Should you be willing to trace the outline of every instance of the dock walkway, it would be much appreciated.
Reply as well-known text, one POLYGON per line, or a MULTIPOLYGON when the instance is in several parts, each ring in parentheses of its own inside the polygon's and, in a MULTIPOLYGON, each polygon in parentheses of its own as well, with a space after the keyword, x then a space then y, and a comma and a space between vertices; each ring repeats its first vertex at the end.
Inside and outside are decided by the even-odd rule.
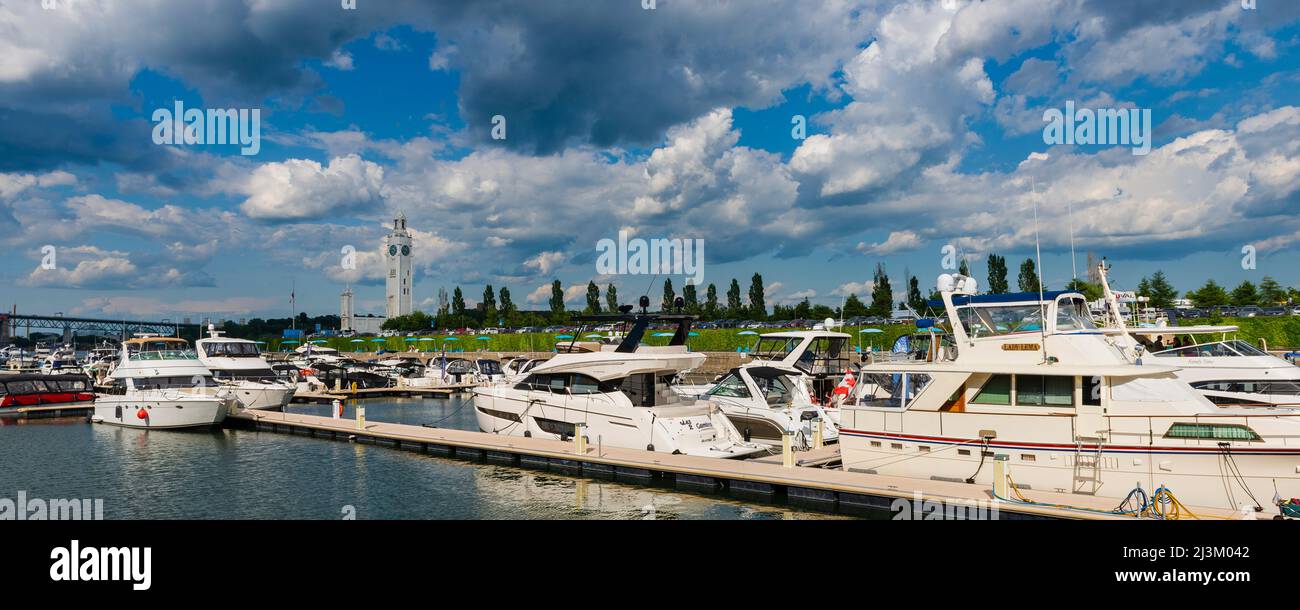
MULTIPOLYGON (((941 511, 965 510, 968 516, 975 507, 984 507, 984 518, 1132 520, 1125 516, 1106 513, 1118 503, 1115 499, 1034 491, 1025 493, 1035 504, 995 501, 991 489, 976 485, 851 472, 809 466, 788 468, 765 457, 755 460, 725 460, 601 446, 594 439, 580 455, 573 442, 497 435, 487 433, 370 421, 359 430, 355 420, 286 413, 243 410, 226 418, 227 425, 266 431, 376 444, 414 452, 506 465, 544 469, 563 474, 638 483, 670 482, 679 489, 706 493, 724 493, 738 498, 787 503, 812 509, 844 512, 899 511, 899 499, 905 502, 916 519, 927 518, 921 510, 936 507, 941 511), (1094 511, 1072 510, 1047 504, 1067 505, 1094 511)), ((806 463, 824 463, 835 449, 831 447, 795 456, 806 463)), ((1191 507, 1196 514, 1208 518, 1236 518, 1236 513, 1219 509, 1191 507)))

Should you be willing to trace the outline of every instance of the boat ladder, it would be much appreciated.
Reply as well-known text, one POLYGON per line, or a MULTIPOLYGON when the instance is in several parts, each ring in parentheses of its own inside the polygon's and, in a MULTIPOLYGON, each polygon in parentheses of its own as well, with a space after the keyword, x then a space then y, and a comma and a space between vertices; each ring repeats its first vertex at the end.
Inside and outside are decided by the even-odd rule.
POLYGON ((1101 472, 1103 464, 1103 438, 1078 437, 1076 441, 1076 452, 1074 462, 1074 478, 1073 493, 1095 495, 1101 485, 1101 472), (1095 441, 1095 449, 1084 449, 1084 440, 1095 441))

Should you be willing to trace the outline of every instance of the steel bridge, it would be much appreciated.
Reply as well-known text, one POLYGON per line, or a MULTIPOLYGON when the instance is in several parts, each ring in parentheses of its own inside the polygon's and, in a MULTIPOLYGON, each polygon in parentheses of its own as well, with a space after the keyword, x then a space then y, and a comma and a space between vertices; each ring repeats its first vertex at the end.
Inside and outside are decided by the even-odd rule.
POLYGON ((0 315, 0 342, 6 342, 11 338, 21 334, 29 337, 33 330, 56 330, 62 332, 63 342, 70 342, 75 334, 92 334, 122 338, 128 338, 135 333, 155 333, 163 335, 177 334, 191 338, 198 338, 201 325, 159 321, 117 320, 56 316, 29 315, 4 313, 0 315))

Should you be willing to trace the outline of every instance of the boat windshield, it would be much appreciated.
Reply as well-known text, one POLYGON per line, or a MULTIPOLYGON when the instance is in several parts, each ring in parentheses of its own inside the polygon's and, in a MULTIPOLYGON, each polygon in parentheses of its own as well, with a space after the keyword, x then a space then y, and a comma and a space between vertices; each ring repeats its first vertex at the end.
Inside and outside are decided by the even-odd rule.
POLYGON ((1042 332, 1042 311, 1039 304, 1026 304, 1024 305, 994 306, 968 306, 959 308, 958 314, 963 324, 972 338, 1027 332, 1042 332))
POLYGON ((754 349, 754 357, 758 359, 767 360, 782 360, 787 356, 798 346, 802 339, 795 337, 761 337, 757 345, 754 349))
POLYGON ((1097 328, 1090 315, 1090 308, 1085 300, 1077 297, 1073 298, 1062 298, 1057 303, 1056 332, 1086 330, 1093 330, 1097 328))
POLYGON ((127 350, 132 360, 197 360, 197 354, 184 343, 175 341, 159 341, 155 342, 137 343, 128 344, 127 350))
POLYGON ((1229 357, 1254 356, 1268 356, 1266 352, 1246 342, 1239 340, 1225 341, 1198 345, 1194 345, 1157 352, 1153 355, 1160 357, 1229 357))
POLYGON ((210 357, 255 357, 260 355, 260 351, 255 343, 235 342, 203 342, 203 350, 206 355, 210 357))

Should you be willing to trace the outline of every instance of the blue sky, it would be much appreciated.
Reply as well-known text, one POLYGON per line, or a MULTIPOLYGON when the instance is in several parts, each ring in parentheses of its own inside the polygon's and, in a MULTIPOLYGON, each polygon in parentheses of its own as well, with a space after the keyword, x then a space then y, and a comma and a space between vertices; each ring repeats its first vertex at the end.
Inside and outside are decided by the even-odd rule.
POLYGON ((551 279, 560 278, 577 306, 588 280, 616 284, 624 300, 661 289, 646 276, 598 276, 594 243, 623 229, 640 238, 704 238, 706 285, 763 273, 772 303, 809 299, 833 305, 850 293, 866 296, 874 265, 884 262, 898 290, 906 270, 930 287, 949 243, 966 255, 981 282, 988 253, 1006 255, 1012 270, 1034 250, 1033 211, 1037 200, 1046 282, 1055 287, 1069 280, 1071 225, 1081 276, 1088 251, 1111 259, 1121 288, 1160 268, 1184 292, 1212 277, 1223 285, 1270 276, 1295 287, 1300 161, 1300 5, 1259 0, 1251 11, 1230 0, 1170 2, 1105 0, 702 2, 661 0, 649 12, 636 0, 599 3, 490 0, 474 3, 362 0, 350 11, 329 0, 175 3, 68 1, 49 11, 34 2, 0 6, 0 162, 0 275, 9 305, 25 312, 174 318, 284 316, 295 284, 301 310, 336 314, 340 290, 355 285, 360 311, 382 311, 383 266, 379 244, 394 213, 405 211, 416 234, 416 302, 431 310, 439 287, 462 286, 473 302, 486 284, 508 287, 522 307, 544 308, 551 279), (259 109, 261 150, 247 157, 234 146, 159 146, 151 140, 153 112, 178 100, 188 108, 259 109), (1042 114, 1069 101, 1087 109, 1150 109, 1154 134, 1151 153, 1136 157, 1124 146, 1044 144, 1042 114), (341 247, 359 251, 357 268, 341 268, 341 247), (506 139, 491 138, 492 118, 506 118, 506 139), (44 269, 41 247, 56 246, 57 265, 44 269), (791 137, 794 116, 806 118, 806 139, 791 137), (1246 245, 1258 251, 1255 269, 1241 266, 1246 245))

